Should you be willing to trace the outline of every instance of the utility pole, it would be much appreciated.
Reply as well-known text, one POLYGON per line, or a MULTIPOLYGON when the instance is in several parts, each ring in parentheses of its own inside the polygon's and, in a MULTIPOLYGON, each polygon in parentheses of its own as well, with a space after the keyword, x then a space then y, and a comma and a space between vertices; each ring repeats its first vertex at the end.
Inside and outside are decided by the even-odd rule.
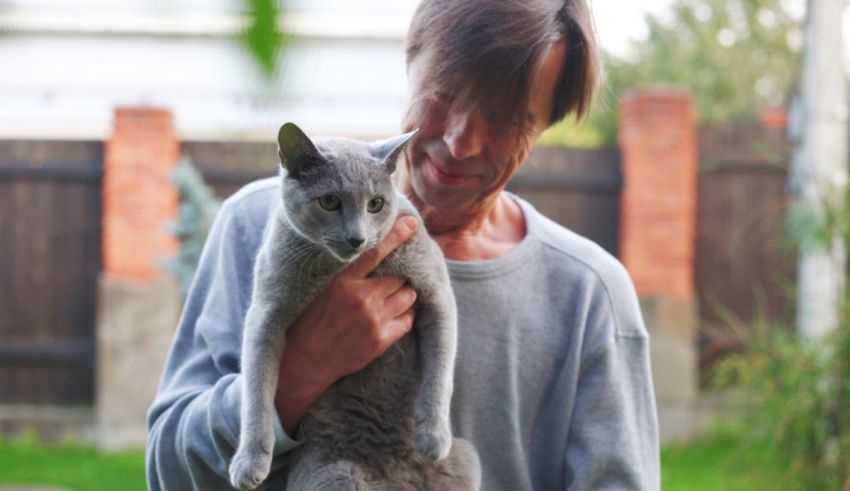
MULTIPOLYGON (((792 163, 791 182, 792 193, 796 195, 799 206, 805 206, 814 212, 815 216, 822 216, 826 206, 843 208, 848 179, 848 118, 847 85, 842 52, 842 19, 847 0, 808 0, 803 61, 802 94, 793 117, 792 130, 798 143, 792 163)), ((839 324, 846 285, 846 251, 843 237, 837 236, 825 247, 801 247, 798 270, 797 329, 805 339, 815 340, 835 330, 839 324)))

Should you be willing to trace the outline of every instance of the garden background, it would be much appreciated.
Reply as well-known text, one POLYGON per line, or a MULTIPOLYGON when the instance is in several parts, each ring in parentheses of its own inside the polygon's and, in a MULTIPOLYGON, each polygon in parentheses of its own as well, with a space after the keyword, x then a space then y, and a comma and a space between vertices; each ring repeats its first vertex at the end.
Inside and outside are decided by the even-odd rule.
MULTIPOLYGON (((0 59, 9 70, 0 85, 0 267, 0 483, 52 483, 74 489, 143 489, 144 414, 151 399, 204 233, 219 201, 248 181, 276 173, 275 133, 282 121, 296 121, 312 134, 340 134, 369 139, 394 134, 405 100, 403 36, 414 2, 319 2, 126 0, 24 1, 0 2, 0 59)), ((809 250, 828 249, 847 234, 848 200, 840 193, 816 211, 803 206, 793 184, 802 138, 798 109, 805 87, 806 7, 803 1, 673 0, 655 3, 646 18, 623 23, 622 14, 599 0, 593 4, 606 53, 607 81, 587 122, 568 121, 550 130, 510 187, 555 220, 601 244, 625 264, 635 282, 652 339, 653 369, 662 431, 664 488, 700 489, 847 488, 850 441, 847 326, 837 305, 835 333, 816 342, 798 339, 798 262, 809 250), (640 24, 633 40, 606 43, 606 32, 640 24)), ((844 149, 849 141, 846 102, 835 113, 844 123, 844 149)), ((839 55, 832 68, 847 77, 839 55)))

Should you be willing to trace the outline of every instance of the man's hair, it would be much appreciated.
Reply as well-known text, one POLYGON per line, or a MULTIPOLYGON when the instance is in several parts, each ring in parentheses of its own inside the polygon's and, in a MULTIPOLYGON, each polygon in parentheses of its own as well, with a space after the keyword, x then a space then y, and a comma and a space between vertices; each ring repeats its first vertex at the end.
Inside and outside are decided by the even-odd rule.
POLYGON ((422 98, 435 96, 435 92, 450 94, 454 104, 466 108, 492 107, 498 112, 487 115, 496 128, 505 129, 515 121, 524 126, 532 76, 539 67, 545 53, 556 41, 565 40, 567 49, 564 66, 557 85, 549 124, 553 124, 572 114, 579 118, 586 116, 598 82, 601 68, 590 9, 586 0, 423 0, 417 8, 408 33, 406 52, 408 67, 416 58, 424 58, 421 87, 414 87, 413 93, 422 98))

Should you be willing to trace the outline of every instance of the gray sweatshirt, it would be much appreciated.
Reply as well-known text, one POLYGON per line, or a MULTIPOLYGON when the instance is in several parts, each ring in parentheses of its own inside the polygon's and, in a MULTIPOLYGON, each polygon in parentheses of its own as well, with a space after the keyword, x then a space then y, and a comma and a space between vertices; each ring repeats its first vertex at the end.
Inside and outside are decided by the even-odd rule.
MULTIPOLYGON (((633 285, 621 264, 597 245, 548 220, 526 202, 515 197, 524 214, 528 234, 516 248, 500 258, 478 262, 447 261, 458 305, 459 339, 451 420, 455 435, 471 440, 480 454, 483 473, 482 490, 659 489, 659 459, 656 410, 650 371, 648 338, 633 285)), ((241 374, 239 368, 243 323, 250 299, 252 262, 261 242, 262 232, 280 196, 277 177, 253 183, 225 201, 207 241, 148 420, 147 476, 150 490, 228 490, 227 469, 238 439, 241 374)), ((281 489, 287 451, 301 443, 276 424, 276 454, 272 474, 262 488, 281 489)))

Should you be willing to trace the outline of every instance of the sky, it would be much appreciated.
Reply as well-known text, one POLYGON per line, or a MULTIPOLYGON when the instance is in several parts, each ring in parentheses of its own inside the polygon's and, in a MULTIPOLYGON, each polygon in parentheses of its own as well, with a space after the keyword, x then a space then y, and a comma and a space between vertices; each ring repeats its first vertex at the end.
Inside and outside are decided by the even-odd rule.
POLYGON ((646 13, 650 13, 663 16, 669 9, 672 0, 645 0, 629 1, 607 0, 593 0, 592 4, 597 30, 601 45, 612 54, 622 56, 627 54, 630 41, 645 37, 647 33, 644 17, 646 13))
MULTIPOLYGON (((165 35, 146 41, 135 35, 121 37, 122 32, 218 32, 244 10, 247 0, 0 0, 0 32, 4 21, 34 22, 36 32, 46 32, 44 36, 17 35, 0 42, 0 65, 14 68, 0 79, 0 130, 45 131, 45 120, 54 122, 55 132, 65 132, 69 127, 99 135, 110 125, 111 109, 116 103, 154 102, 174 108, 184 126, 198 132, 217 131, 219 127, 256 128, 278 119, 281 112, 298 115, 300 121, 310 122, 313 112, 327 120, 353 121, 366 115, 374 116, 374 126, 362 126, 375 134, 394 127, 406 93, 402 51, 398 46, 419 0, 279 0, 286 8, 284 23, 305 30, 302 50, 290 49, 286 57, 294 64, 278 89, 287 96, 275 96, 249 75, 257 68, 246 63, 246 54, 225 42, 218 43, 205 36, 176 39, 165 35), (343 107, 349 99, 365 106, 345 107, 342 114, 308 111, 313 106, 343 107), (342 35, 345 43, 329 49, 327 40, 342 35), (364 44, 369 38, 384 38, 392 42, 364 44), (361 66, 376 67, 377 78, 361 66), (316 77, 319 69, 337 71, 316 77), (80 36, 63 35, 79 29, 80 36), (344 80, 334 73, 346 73, 344 80)), ((666 18, 675 0, 590 0, 601 45, 607 51, 620 57, 627 56, 634 42, 647 36, 646 13, 666 18)), ((362 128, 332 128, 327 133, 353 134, 362 128)), ((801 9, 807 0, 781 0, 789 7, 801 9)), ((848 5, 844 31, 850 30, 850 9, 848 5)), ((850 48, 844 51, 850 68, 850 48)))
MULTIPOLYGON (((0 13, 4 5, 42 10, 59 10, 71 8, 76 12, 102 13, 113 11, 174 11, 187 12, 234 11, 242 8, 243 0, 0 0, 0 13)), ((641 37, 647 32, 643 20, 644 13, 648 12, 664 14, 673 0, 590 0, 595 16, 601 43, 604 47, 617 54, 624 54, 628 47, 629 40, 641 37)), ((349 12, 360 15, 368 15, 372 12, 393 11, 403 18, 409 18, 419 0, 359 0, 355 2, 348 0, 285 0, 281 2, 295 10, 310 10, 321 9, 332 12, 349 12)))
MULTIPOLYGON (((593 10, 601 45, 611 53, 622 56, 628 53, 630 42, 644 37, 647 31, 643 16, 648 13, 665 16, 674 0, 589 0, 593 10)), ((4 5, 40 9, 72 9, 76 12, 100 13, 114 11, 174 11, 184 15, 193 13, 214 12, 235 12, 244 8, 245 0, 0 0, 0 14, 4 5)), ((277 0, 291 11, 333 12, 336 17, 368 18, 389 13, 400 23, 399 29, 404 29, 419 0, 296 0, 277 0)), ((806 0, 782 0, 786 7, 801 14, 806 0)), ((850 12, 845 17, 845 30, 850 38, 850 12)))

